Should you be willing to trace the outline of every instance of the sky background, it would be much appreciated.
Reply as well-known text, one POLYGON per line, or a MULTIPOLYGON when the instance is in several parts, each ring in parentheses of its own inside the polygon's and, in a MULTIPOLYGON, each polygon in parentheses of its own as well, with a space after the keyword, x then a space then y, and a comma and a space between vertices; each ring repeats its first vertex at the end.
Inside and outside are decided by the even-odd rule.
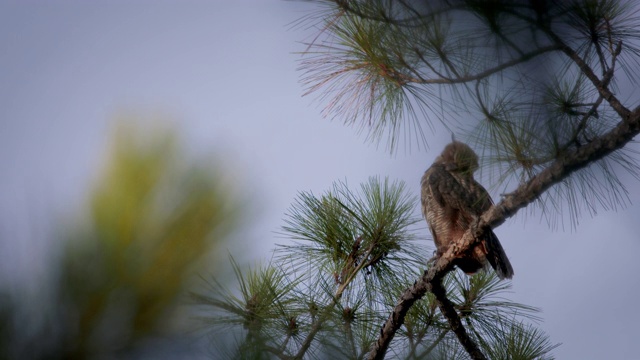
MULTIPOLYGON (((230 251, 245 251, 250 259, 265 259, 276 243, 287 241, 276 235, 286 211, 299 191, 325 192, 336 181, 345 180, 354 187, 374 174, 404 180, 417 196, 420 177, 451 136, 441 131, 430 138, 430 150, 399 151, 395 156, 368 143, 356 130, 320 117, 321 105, 312 96, 304 97, 298 66, 303 42, 315 31, 290 25, 308 13, 314 5, 276 0, 197 2, 155 1, 55 1, 0 1, 0 225, 0 281, 13 285, 47 277, 47 258, 56 248, 51 235, 58 220, 78 210, 99 173, 116 116, 124 113, 171 118, 191 153, 216 153, 231 178, 250 200, 251 217, 230 251)), ((584 216, 578 228, 553 231, 536 217, 519 214, 496 230, 515 270, 511 299, 543 309, 541 326, 560 347, 553 352, 558 359, 630 359, 637 356, 639 280, 640 266, 640 184, 632 179, 625 179, 633 205, 616 212, 599 210, 596 217, 584 216)))

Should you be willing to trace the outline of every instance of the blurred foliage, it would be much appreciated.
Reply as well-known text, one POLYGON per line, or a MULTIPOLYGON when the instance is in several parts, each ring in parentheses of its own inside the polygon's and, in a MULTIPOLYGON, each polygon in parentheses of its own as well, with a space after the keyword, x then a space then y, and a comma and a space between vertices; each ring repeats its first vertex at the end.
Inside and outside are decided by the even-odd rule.
MULTIPOLYGON (((138 341, 151 336, 166 336, 184 330, 184 313, 178 318, 177 305, 184 302, 183 292, 203 273, 220 270, 214 252, 221 247, 235 225, 239 214, 239 203, 221 171, 210 158, 198 159, 189 158, 180 147, 176 134, 168 128, 159 129, 156 123, 122 122, 117 127, 102 171, 82 213, 75 224, 63 227, 62 240, 64 248, 57 268, 51 270, 59 275, 54 306, 50 302, 37 309, 26 310, 45 318, 47 323, 31 342, 28 338, 30 330, 3 307, 0 316, 8 319, 0 329, 2 335, 15 331, 10 340, 30 344, 20 346, 0 341, 2 348, 10 357, 83 359, 125 354, 139 345, 138 341), (47 311, 48 307, 55 308, 50 315, 47 311), (36 349, 22 349, 34 345, 36 349)), ((7 309, 18 309, 22 305, 13 299, 7 309)))
POLYGON ((220 174, 207 162, 190 161, 180 152, 175 135, 168 131, 154 132, 122 123, 117 130, 104 172, 96 188, 90 197, 87 211, 88 223, 72 233, 63 262, 61 285, 66 303, 70 305, 66 313, 67 319, 73 319, 72 342, 73 352, 81 357, 105 345, 105 339, 117 348, 127 346, 137 339, 162 329, 162 325, 193 275, 214 269, 216 264, 207 261, 206 255, 226 237, 236 215, 233 200, 220 174))

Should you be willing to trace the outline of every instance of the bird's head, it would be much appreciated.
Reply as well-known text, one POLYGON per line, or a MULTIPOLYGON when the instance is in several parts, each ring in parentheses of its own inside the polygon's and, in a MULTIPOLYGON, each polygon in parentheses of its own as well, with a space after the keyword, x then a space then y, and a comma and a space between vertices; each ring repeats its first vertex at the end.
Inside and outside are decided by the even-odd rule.
POLYGON ((436 160, 436 162, 443 164, 448 171, 464 173, 471 175, 478 169, 478 157, 474 151, 467 145, 461 142, 455 140, 446 146, 440 156, 436 160))

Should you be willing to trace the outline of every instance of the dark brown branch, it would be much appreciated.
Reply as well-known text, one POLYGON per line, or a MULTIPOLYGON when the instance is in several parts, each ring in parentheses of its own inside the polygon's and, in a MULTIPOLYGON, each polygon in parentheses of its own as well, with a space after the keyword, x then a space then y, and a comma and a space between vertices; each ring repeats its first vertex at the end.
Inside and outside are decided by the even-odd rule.
POLYGON ((557 159, 545 169, 523 184, 483 214, 479 221, 466 232, 460 241, 451 246, 423 276, 411 287, 405 290, 383 326, 381 332, 368 357, 370 359, 383 359, 386 352, 396 332, 402 325, 408 309, 432 287, 433 281, 439 281, 452 267, 452 261, 457 255, 461 254, 472 246, 484 227, 488 226, 492 228, 498 227, 519 210, 535 200, 550 187, 558 183, 574 172, 620 149, 640 133, 640 106, 623 118, 616 127, 603 135, 557 159))
POLYGON ((568 153, 563 157, 555 160, 551 165, 539 173, 527 182, 521 185, 513 192, 506 195, 504 199, 484 213, 480 222, 480 226, 489 226, 494 228, 500 225, 508 218, 512 216, 520 209, 535 200, 546 190, 564 179, 574 172, 622 148, 637 135, 640 133, 640 106, 626 118, 620 121, 618 125, 603 135, 595 138, 590 142, 568 153))
POLYGON ((597 114, 597 109, 601 104, 604 98, 600 95, 587 112, 583 114, 581 119, 574 131, 570 139, 563 148, 565 151, 570 145, 578 143, 578 138, 581 133, 585 130, 588 120, 592 117, 597 114))
MULTIPOLYGON (((631 111, 624 106, 609 89, 606 82, 604 80, 607 76, 606 73, 602 80, 595 74, 593 70, 570 46, 566 45, 558 35, 547 29, 547 33, 551 38, 570 59, 578 66, 580 70, 593 84, 599 93, 623 119, 629 117, 631 111)), ((621 42, 619 42, 614 53, 615 57, 620 52, 621 46, 621 42)), ((610 72, 613 69, 609 69, 610 72)))
MULTIPOLYGON (((604 75, 601 81, 593 70, 579 54, 569 46, 554 32, 547 26, 540 27, 549 38, 578 66, 580 70, 593 84, 599 93, 619 115, 621 118, 625 119, 629 117, 631 113, 613 94, 608 88, 608 81, 604 81, 608 76, 612 76, 612 69, 615 64, 616 57, 620 54, 622 42, 620 40, 616 45, 616 49, 613 51, 613 43, 610 30, 610 25, 607 19, 604 19, 608 28, 609 44, 612 54, 612 64, 606 73, 603 71, 604 75)), ((536 21, 516 12, 509 12, 512 14, 533 24, 537 24, 536 21)))
POLYGON ((441 313, 445 316, 449 323, 452 331, 455 333, 459 341, 473 360, 485 360, 487 359, 478 347, 474 340, 468 335, 452 302, 446 297, 446 291, 442 285, 441 279, 431 281, 431 290, 438 302, 441 313))
POLYGON ((503 42, 509 46, 518 53, 519 56, 524 56, 525 52, 521 50, 518 46, 500 31, 496 34, 503 42))
MULTIPOLYGON (((565 149, 572 143, 576 142, 580 133, 585 129, 587 121, 595 114, 597 114, 597 110, 604 98, 602 94, 600 94, 595 102, 591 106, 590 110, 585 114, 583 116, 580 122, 576 128, 570 141, 566 144, 565 149)), ((604 74, 602 79, 600 83, 602 87, 607 88, 613 77, 616 63, 617 56, 620 54, 621 48, 621 42, 619 42, 616 47, 615 51, 612 49, 612 55, 611 64, 608 70, 604 74)))
POLYGON ((519 57, 503 63, 497 66, 485 70, 476 74, 473 74, 455 77, 443 77, 431 79, 420 79, 412 78, 407 80, 419 84, 459 84, 483 79, 500 72, 508 68, 528 61, 542 54, 553 51, 561 50, 560 45, 553 45, 545 46, 519 57))
MULTIPOLYGON (((424 56, 420 50, 414 47, 414 51, 419 58, 432 72, 438 76, 443 79, 450 79, 445 76, 436 70, 424 56)), ((418 81, 423 82, 421 81, 426 81, 428 80, 424 79, 420 74, 418 80, 418 81)))
POLYGON ((439 283, 446 274, 453 269, 453 259, 467 250, 475 243, 475 239, 481 235, 482 231, 479 227, 475 226, 466 232, 460 242, 456 243, 449 247, 445 253, 437 259, 436 263, 428 270, 424 272, 423 276, 411 287, 404 291, 381 330, 381 332, 372 350, 368 355, 368 359, 383 359, 390 344, 396 332, 402 325, 407 312, 414 303, 425 295, 427 291, 433 291, 432 287, 434 283, 439 283))
POLYGON ((376 15, 372 12, 367 13, 358 7, 354 7, 348 0, 333 0, 337 7, 341 12, 355 16, 365 20, 369 20, 406 28, 414 28, 424 26, 424 23, 437 16, 458 10, 465 9, 465 5, 456 5, 448 4, 447 6, 437 9, 432 9, 427 13, 423 14, 416 10, 411 1, 397 0, 397 3, 403 6, 404 10, 409 16, 398 18, 394 18, 383 11, 379 11, 376 15))
POLYGON ((596 41, 594 45, 595 45, 595 47, 596 53, 600 63, 601 71, 603 75, 604 76, 607 71, 607 67, 603 51, 601 45, 599 41, 596 41))
POLYGON ((407 7, 407 8, 414 15, 409 17, 397 19, 391 17, 384 12, 380 12, 376 15, 366 13, 359 9, 351 5, 349 1, 345 0, 334 0, 338 8, 342 10, 343 12, 348 13, 363 19, 381 22, 397 26, 412 27, 419 26, 419 21, 424 19, 426 16, 419 14, 413 8, 407 7))

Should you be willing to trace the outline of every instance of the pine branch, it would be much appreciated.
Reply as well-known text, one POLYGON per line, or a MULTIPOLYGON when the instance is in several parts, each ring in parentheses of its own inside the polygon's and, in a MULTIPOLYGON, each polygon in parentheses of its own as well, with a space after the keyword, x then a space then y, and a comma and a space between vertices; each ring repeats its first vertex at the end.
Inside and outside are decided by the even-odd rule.
MULTIPOLYGON (((419 354, 417 356, 418 359, 426 358, 442 341, 448 333, 450 329, 445 329, 439 334, 437 338, 433 340, 431 344, 423 351, 419 354)), ((413 353, 415 352, 415 348, 412 352, 413 353)), ((416 356, 413 357, 416 358, 416 356)))
MULTIPOLYGON (((493 67, 484 70, 475 74, 470 74, 453 77, 448 77, 434 71, 433 67, 427 62, 421 54, 416 51, 417 54, 426 65, 440 77, 438 78, 430 78, 428 79, 403 76, 403 80, 407 82, 412 82, 418 84, 461 84, 484 79, 507 69, 526 62, 546 53, 563 49, 560 45, 555 44, 542 47, 536 50, 532 51, 493 67)), ((446 64, 453 70, 455 70, 451 64, 446 64)), ((443 57, 443 61, 447 60, 443 57)))
POLYGON ((494 228, 502 224, 519 210, 537 199, 550 187, 560 182, 574 172, 620 149, 640 133, 640 105, 635 110, 621 120, 616 127, 603 135, 557 159, 545 169, 511 193, 507 194, 499 203, 491 207, 464 235, 460 241, 452 246, 437 261, 412 287, 405 290, 383 326, 380 334, 372 350, 368 355, 368 359, 383 359, 388 347, 396 332, 402 325, 407 312, 414 303, 425 295, 428 290, 432 290, 434 281, 441 279, 453 268, 452 260, 475 244, 476 240, 482 233, 482 229, 488 226, 494 228))
POLYGON ((431 290, 431 283, 436 277, 441 279, 449 271, 453 269, 452 259, 453 250, 457 247, 455 243, 449 250, 438 259, 435 265, 425 272, 421 278, 415 282, 413 286, 404 291, 389 317, 381 329, 381 332, 372 350, 368 355, 368 359, 372 360, 384 359, 388 347, 396 332, 404 322, 404 319, 411 306, 425 295, 427 291, 431 290))
POLYGON ((591 81, 598 92, 623 119, 630 116, 631 111, 624 106, 611 91, 608 87, 608 85, 612 77, 616 59, 620 53, 622 48, 622 43, 620 40, 616 45, 616 47, 612 54, 612 63, 610 67, 607 71, 602 70, 604 74, 602 79, 598 78, 594 71, 587 63, 573 48, 568 45, 554 32, 548 28, 542 28, 550 38, 560 49, 566 55, 577 65, 582 73, 591 81))
MULTIPOLYGON (((570 140, 566 145, 565 148, 571 144, 577 142, 579 134, 586 128, 586 124, 589 118, 597 114, 597 110, 601 104, 604 99, 602 92, 601 92, 596 101, 592 104, 590 110, 583 115, 581 120, 575 130, 573 135, 570 140)), ((602 80, 599 82, 599 86, 603 87, 604 89, 608 89, 608 86, 612 79, 613 78, 616 61, 616 59, 619 54, 621 50, 621 43, 618 43, 616 50, 613 52, 612 57, 611 64, 608 70, 604 72, 602 80)), ((618 113, 623 116, 619 111, 618 113)))
MULTIPOLYGON (((314 323, 309 333, 302 344, 299 350, 291 359, 302 359, 310 347, 315 338, 315 337, 328 317, 330 313, 339 302, 344 292, 348 286, 353 280, 360 270, 361 270, 372 263, 363 261, 354 269, 338 288, 330 305, 325 310, 324 315, 319 317, 314 323)), ((369 258, 374 249, 375 243, 372 243, 365 253, 365 258, 369 258)))
POLYGON ((468 335, 452 302, 447 298, 445 289, 442 285, 440 278, 431 281, 431 290, 438 302, 441 312, 447 319, 451 327, 451 329, 456 335, 459 341, 465 349, 474 360, 487 360, 486 356, 481 352, 478 346, 472 338, 468 335))
POLYGON ((362 8, 358 7, 356 2, 351 2, 347 0, 333 0, 337 7, 343 13, 347 13, 360 18, 396 26, 409 28, 422 26, 421 22, 425 21, 430 17, 441 12, 450 11, 456 9, 454 6, 437 11, 433 11, 428 14, 422 14, 415 9, 414 5, 402 0, 397 0, 397 1, 409 15, 403 18, 396 18, 391 15, 380 8, 374 12, 369 9, 369 12, 365 11, 366 7, 362 8))
MULTIPOLYGON (((453 244, 436 262, 429 270, 425 271, 423 275, 412 287, 405 290, 389 317, 383 326, 380 334, 372 350, 368 355, 368 359, 384 359, 388 347, 396 332, 402 325, 407 312, 414 303, 425 295, 427 291, 431 291, 435 293, 439 291, 433 289, 434 284, 441 284, 441 280, 449 271, 453 270, 453 258, 469 249, 475 241, 471 231, 467 231, 459 243, 453 244)), ((442 312, 446 317, 446 312, 442 312)))

